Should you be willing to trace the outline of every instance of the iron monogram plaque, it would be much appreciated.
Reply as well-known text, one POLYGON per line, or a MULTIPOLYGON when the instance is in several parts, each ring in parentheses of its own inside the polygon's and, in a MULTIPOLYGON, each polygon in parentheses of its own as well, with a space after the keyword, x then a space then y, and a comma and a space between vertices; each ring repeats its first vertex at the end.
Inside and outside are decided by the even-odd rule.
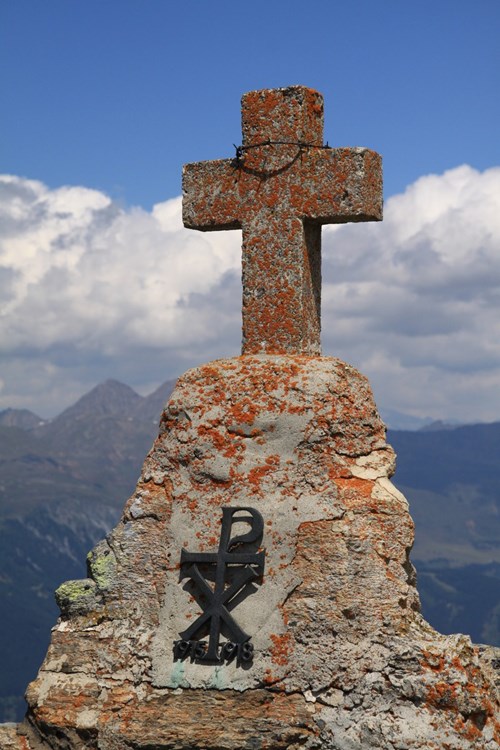
POLYGON ((180 633, 180 639, 174 642, 174 659, 189 659, 198 663, 218 664, 236 659, 238 663, 250 663, 253 657, 253 646, 250 642, 250 637, 235 620, 230 612, 255 589, 252 584, 263 576, 265 552, 258 549, 263 535, 263 517, 256 509, 248 507, 222 507, 222 523, 218 551, 211 553, 181 550, 181 579, 189 578, 186 588, 192 595, 203 611, 187 629, 180 633), (231 536, 233 524, 245 522, 251 527, 247 533, 231 536), (226 640, 221 644, 221 634, 226 640), (208 641, 202 639, 208 636, 208 641))

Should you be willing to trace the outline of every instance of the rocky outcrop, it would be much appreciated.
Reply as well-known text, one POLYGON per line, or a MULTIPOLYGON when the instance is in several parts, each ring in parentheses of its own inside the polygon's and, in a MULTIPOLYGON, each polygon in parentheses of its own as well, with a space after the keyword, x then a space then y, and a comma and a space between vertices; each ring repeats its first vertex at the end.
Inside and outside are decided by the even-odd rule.
POLYGON ((93 748, 101 750, 202 750, 325 748, 333 750, 494 749, 500 740, 494 670, 497 653, 475 647, 466 636, 440 636, 422 619, 410 555, 414 530, 406 501, 390 482, 395 462, 366 379, 349 366, 333 358, 290 356, 247 356, 215 362, 192 370, 181 378, 163 414, 158 438, 145 462, 139 482, 115 530, 88 555, 89 579, 65 583, 56 592, 61 614, 37 679, 28 687, 28 714, 17 734, 19 748, 93 748), (223 507, 255 508, 264 520, 264 536, 254 554, 265 551, 265 570, 231 606, 232 615, 251 638, 254 660, 234 658, 208 664, 173 647, 206 606, 181 569, 181 550, 211 555, 218 548, 223 507))

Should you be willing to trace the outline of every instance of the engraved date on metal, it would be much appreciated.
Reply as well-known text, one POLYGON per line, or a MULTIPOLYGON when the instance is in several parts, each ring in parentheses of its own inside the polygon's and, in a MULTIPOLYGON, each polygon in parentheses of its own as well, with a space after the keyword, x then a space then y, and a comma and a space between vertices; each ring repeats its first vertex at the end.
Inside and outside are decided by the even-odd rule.
MULTIPOLYGON (((238 663, 249 663, 253 661, 254 649, 253 644, 247 641, 242 643, 235 643, 227 641, 218 647, 217 658, 218 663, 229 662, 236 659, 238 663)), ((197 640, 185 640, 181 639, 174 641, 174 660, 184 660, 189 658, 196 661, 206 661, 209 642, 197 640)))

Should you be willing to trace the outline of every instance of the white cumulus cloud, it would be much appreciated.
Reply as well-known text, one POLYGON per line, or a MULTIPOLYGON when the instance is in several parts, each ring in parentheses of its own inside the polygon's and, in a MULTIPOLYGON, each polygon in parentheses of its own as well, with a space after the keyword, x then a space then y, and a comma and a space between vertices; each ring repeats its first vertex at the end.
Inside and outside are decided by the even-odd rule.
MULTIPOLYGON (((100 192, 80 187, 50 189, 38 181, 0 175, 0 355, 2 360, 0 408, 25 406, 45 415, 56 413, 98 382, 112 376, 144 390, 206 359, 237 354, 240 346, 240 232, 199 233, 182 228, 180 197, 156 205, 151 212, 138 208, 124 209, 100 192)), ((426 175, 386 202, 384 223, 327 227, 323 228, 323 352, 345 358, 370 376, 379 405, 421 416, 475 420, 500 419, 500 167, 479 172, 465 165, 439 175, 426 175)))
POLYGON ((481 173, 465 165, 438 175, 421 177, 401 194, 387 200, 383 224, 328 228, 324 233, 325 283, 323 315, 326 345, 347 357, 371 376, 377 395, 382 398, 385 406, 424 415, 472 420, 500 419, 500 168, 493 168, 481 173))

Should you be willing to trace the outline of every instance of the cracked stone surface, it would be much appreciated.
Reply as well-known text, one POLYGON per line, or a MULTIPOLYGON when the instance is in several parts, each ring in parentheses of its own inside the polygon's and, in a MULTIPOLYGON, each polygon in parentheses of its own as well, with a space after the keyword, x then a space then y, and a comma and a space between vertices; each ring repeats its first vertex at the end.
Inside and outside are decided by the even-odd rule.
POLYGON ((36 680, 27 688, 28 712, 23 725, 0 728, 0 747, 114 750, 294 750, 301 748, 411 750, 496 750, 499 742, 499 709, 494 666, 499 663, 499 650, 474 646, 465 635, 440 636, 422 619, 410 555, 414 530, 406 500, 390 481, 396 463, 366 379, 353 368, 332 357, 248 355, 195 368, 181 378, 163 414, 158 437, 143 466, 142 474, 115 530, 89 554, 89 579, 62 584, 56 595, 62 614, 53 630, 51 644, 36 680), (256 652, 252 663, 209 665, 174 659, 173 643, 201 610, 179 575, 181 548, 207 553, 216 550, 220 533, 221 509, 226 506, 254 507, 264 518, 265 575, 234 610, 234 617, 250 636, 256 652))

